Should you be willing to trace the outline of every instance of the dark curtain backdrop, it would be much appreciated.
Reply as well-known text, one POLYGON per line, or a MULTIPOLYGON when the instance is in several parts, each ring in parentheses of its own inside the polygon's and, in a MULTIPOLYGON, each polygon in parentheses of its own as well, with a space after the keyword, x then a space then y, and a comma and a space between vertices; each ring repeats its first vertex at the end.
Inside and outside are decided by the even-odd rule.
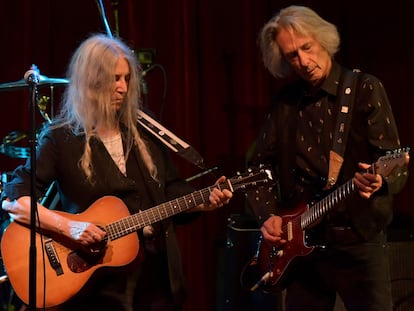
MULTIPOLYGON (((216 176, 224 174, 230 177, 245 169, 245 154, 257 133, 264 118, 272 93, 280 86, 263 68, 257 46, 257 34, 264 23, 280 8, 295 3, 290 1, 260 0, 154 0, 150 1, 132 0, 106 1, 104 5, 111 31, 126 40, 136 52, 149 49, 154 51, 153 66, 144 79, 147 90, 143 103, 153 110, 162 123, 198 150, 204 156, 206 167, 217 167, 216 176)), ((414 146, 412 116, 412 73, 414 69, 411 0, 385 1, 316 1, 300 1, 312 7, 327 19, 337 25, 342 37, 342 47, 337 59, 347 66, 372 73, 382 80, 388 92, 399 128, 402 146, 414 146)), ((81 41, 94 32, 105 32, 97 2, 90 0, 57 1, 51 0, 22 0, 10 1, 0 0, 0 84, 20 80, 33 62, 45 76, 63 78, 71 54, 81 41)), ((185 310, 215 310, 226 298, 216 290, 231 283, 220 275, 222 265, 229 231, 228 224, 231 215, 245 212, 244 196, 238 193, 231 204, 219 211, 204 215, 196 223, 178 230, 190 291, 190 296, 185 310)), ((12 132, 29 130, 29 96, 27 88, 7 91, 0 90, 0 139, 12 132)), ((414 183, 410 178, 406 188, 396 199, 394 228, 411 228, 414 215, 410 201, 414 183)), ((1 154, 0 159, 0 172, 7 173, 24 160, 1 154)), ((200 173, 200 169, 175 156, 174 158, 184 178, 200 173)), ((51 115, 58 110, 62 87, 55 87, 49 108, 51 115)), ((197 188, 213 184, 215 176, 207 175, 192 181, 197 188)), ((40 95, 51 96, 50 88, 40 88, 40 95)), ((39 127, 44 120, 38 114, 39 127)))

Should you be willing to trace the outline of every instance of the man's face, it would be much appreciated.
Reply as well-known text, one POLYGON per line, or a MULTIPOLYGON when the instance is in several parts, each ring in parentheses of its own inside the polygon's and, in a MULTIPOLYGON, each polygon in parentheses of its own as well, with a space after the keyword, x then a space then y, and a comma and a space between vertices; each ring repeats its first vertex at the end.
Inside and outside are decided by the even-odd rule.
POLYGON ((331 68, 332 62, 331 58, 327 51, 322 47, 320 43, 310 36, 303 36, 291 31, 285 29, 281 29, 276 38, 277 43, 281 52, 285 59, 299 76, 314 86, 319 86, 328 75, 331 68))

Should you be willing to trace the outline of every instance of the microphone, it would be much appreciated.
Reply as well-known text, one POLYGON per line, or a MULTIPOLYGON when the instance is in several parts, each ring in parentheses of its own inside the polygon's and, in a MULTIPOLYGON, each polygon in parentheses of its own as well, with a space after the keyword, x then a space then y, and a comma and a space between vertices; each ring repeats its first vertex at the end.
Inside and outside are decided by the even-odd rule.
POLYGON ((40 80, 40 76, 39 71, 36 65, 33 64, 29 70, 24 74, 24 78, 25 82, 29 85, 36 85, 38 84, 40 80))

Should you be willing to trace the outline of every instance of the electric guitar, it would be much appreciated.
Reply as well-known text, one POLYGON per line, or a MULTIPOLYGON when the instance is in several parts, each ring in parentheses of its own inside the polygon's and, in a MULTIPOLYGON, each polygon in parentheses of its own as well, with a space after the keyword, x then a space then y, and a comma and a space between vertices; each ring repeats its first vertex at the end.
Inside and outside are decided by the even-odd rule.
MULTIPOLYGON (((63 212, 57 212, 72 220, 92 222, 105 231, 106 235, 104 240, 88 248, 83 247, 71 240, 55 233, 47 232, 36 232, 36 239, 37 257, 36 264, 36 308, 46 308, 62 304, 81 290, 84 285, 96 270, 102 267, 117 267, 124 266, 132 262, 137 256, 139 252, 139 244, 138 235, 134 232, 144 227, 195 207, 200 204, 208 202, 210 193, 214 188, 227 189, 232 192, 250 187, 255 187, 271 181, 272 177, 270 170, 262 168, 255 172, 250 171, 242 175, 236 176, 219 185, 214 185, 132 215, 130 215, 126 206, 121 199, 113 196, 106 196, 97 200, 85 211, 79 214, 71 214, 63 212)), ((21 300, 27 304, 29 299, 29 265, 30 231, 29 227, 13 221, 5 230, 1 243, 1 249, 6 272, 13 288, 21 300)))
MULTIPOLYGON (((273 246, 266 242, 260 237, 257 251, 250 264, 256 268, 261 277, 258 282, 249 289, 253 291, 260 287, 262 290, 271 292, 279 290, 283 287, 282 280, 288 268, 293 260, 300 256, 305 256, 311 253, 315 247, 309 243, 309 238, 306 230, 311 228, 320 221, 322 217, 336 206, 341 201, 357 190, 352 178, 321 200, 313 204, 307 204, 303 202, 289 210, 289 214, 285 213, 280 215, 282 219, 282 238, 288 241, 284 244, 279 246, 273 246)), ((397 150, 380 158, 366 171, 375 174, 381 174, 385 180, 389 181, 400 174, 402 168, 407 166, 409 161, 408 150, 397 150)))

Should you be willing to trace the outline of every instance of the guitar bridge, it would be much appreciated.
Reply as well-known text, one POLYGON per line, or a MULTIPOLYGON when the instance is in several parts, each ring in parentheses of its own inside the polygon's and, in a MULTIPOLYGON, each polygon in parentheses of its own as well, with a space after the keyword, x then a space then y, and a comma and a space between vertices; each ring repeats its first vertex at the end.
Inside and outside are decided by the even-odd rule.
POLYGON ((60 262, 60 260, 53 244, 53 240, 50 238, 45 241, 45 245, 44 245, 47 256, 52 267, 55 271, 57 275, 59 275, 63 274, 63 271, 62 266, 60 262))

